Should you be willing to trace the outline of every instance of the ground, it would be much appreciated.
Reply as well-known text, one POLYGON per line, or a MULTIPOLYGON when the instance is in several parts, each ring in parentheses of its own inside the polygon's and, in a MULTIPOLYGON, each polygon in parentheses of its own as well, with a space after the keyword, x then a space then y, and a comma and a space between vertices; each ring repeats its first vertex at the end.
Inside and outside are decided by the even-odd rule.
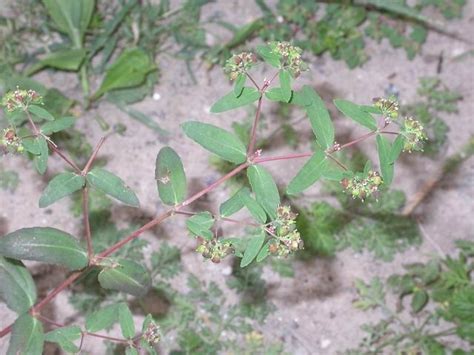
MULTIPOLYGON (((296 277, 285 279, 267 269, 264 275, 270 286, 268 298, 278 308, 260 329, 267 339, 283 340, 287 351, 293 354, 332 354, 357 345, 362 335, 359 326, 380 316, 376 313, 365 314, 353 308, 352 303, 356 296, 353 283, 356 278, 368 280, 375 276, 385 277, 401 269, 402 264, 424 260, 437 253, 453 252, 453 240, 473 238, 474 160, 470 158, 451 180, 439 187, 416 211, 424 237, 423 244, 395 257, 392 263, 377 262, 370 254, 356 254, 348 250, 332 258, 317 258, 308 262, 296 261, 296 277)), ((351 70, 343 63, 325 56, 311 60, 310 70, 298 85, 310 84, 320 92, 336 118, 336 112, 330 102, 335 98, 344 98, 360 103, 369 103, 373 97, 381 96, 390 83, 398 87, 402 104, 412 102, 415 97, 419 77, 436 75, 439 54, 444 53, 444 64, 440 77, 447 86, 463 95, 459 113, 446 116, 450 131, 447 146, 436 160, 412 156, 403 158, 397 168, 393 188, 402 189, 410 198, 439 169, 444 158, 457 151, 474 132, 472 120, 474 116, 474 57, 458 60, 453 58, 472 48, 471 44, 431 32, 421 54, 409 62, 403 50, 394 50, 386 42, 381 45, 369 44, 370 60, 360 68, 351 70)), ((209 155, 183 136, 179 124, 192 119, 227 127, 247 114, 242 110, 215 115, 209 113, 209 108, 222 93, 230 91, 231 85, 217 66, 209 71, 196 63, 192 64, 198 83, 193 85, 184 63, 169 56, 161 56, 158 60, 160 79, 155 89, 159 100, 149 98, 137 105, 171 133, 168 142, 181 156, 191 183, 191 193, 219 176, 208 164, 209 155)), ((114 136, 108 140, 100 154, 108 159, 108 169, 120 176, 134 189, 140 199, 143 215, 153 216, 165 209, 158 201, 154 179, 154 161, 157 153, 164 144, 154 132, 139 124, 134 124, 122 113, 109 104, 105 103, 83 115, 78 124, 90 143, 98 141, 102 134, 93 116, 102 116, 111 124, 123 121, 128 127, 124 137, 114 136)), ((20 175, 19 189, 13 194, 0 189, 0 234, 31 226, 52 226, 77 234, 81 232, 81 221, 71 219, 68 211, 69 200, 65 199, 45 210, 37 208, 37 202, 47 180, 60 170, 61 165, 54 157, 45 178, 39 178, 26 160, 13 156, 6 156, 1 159, 5 168, 16 170, 20 175)), ((156 248, 164 239, 181 248, 186 269, 220 282, 227 278, 229 263, 205 263, 193 252, 194 242, 184 233, 184 219, 172 219, 156 232, 142 235, 156 248)), ((225 17, 244 23, 257 16, 258 10, 252 1, 220 1, 205 8, 207 17, 218 11, 225 17)), ((36 77, 48 86, 60 87, 68 96, 80 98, 80 88, 73 76, 42 73, 36 77)), ((448 28, 468 37, 474 32, 474 1, 468 1, 462 20, 452 22, 448 28)), ((283 169, 279 163, 267 165, 279 183, 285 185, 303 161, 287 161, 283 169)), ((53 302, 56 320, 75 313, 67 303, 66 291, 53 302)), ((115 220, 126 222, 137 218, 137 212, 116 204, 113 210, 115 220)), ((228 190, 220 188, 205 199, 205 206, 216 206, 228 196, 228 190)), ((11 323, 16 315, 0 303, 0 329, 11 323)), ((317 185, 300 198, 306 204, 321 198, 317 185)), ((102 349, 95 341, 88 340, 83 348, 92 354, 101 353, 102 349)), ((301 135, 310 137, 309 123, 297 126, 301 135)), ((43 288, 53 287, 61 280, 61 276, 48 279, 43 288)), ((5 354, 9 337, 0 339, 0 353, 5 354)), ((337 127, 347 131, 351 126, 341 118, 337 122, 337 127)), ((289 148, 278 148, 263 154, 277 155, 289 148)), ((272 107, 268 104, 263 112, 271 118, 272 107)), ((297 150, 305 151, 310 146, 303 144, 297 150)))

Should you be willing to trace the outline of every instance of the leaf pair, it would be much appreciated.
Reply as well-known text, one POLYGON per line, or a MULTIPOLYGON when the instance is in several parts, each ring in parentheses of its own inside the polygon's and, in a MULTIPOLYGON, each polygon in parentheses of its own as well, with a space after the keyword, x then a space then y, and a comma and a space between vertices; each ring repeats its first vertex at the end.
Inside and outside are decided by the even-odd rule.
POLYGON ((135 207, 139 207, 139 202, 137 197, 133 191, 117 176, 101 168, 94 168, 85 176, 70 172, 61 173, 57 175, 49 182, 40 199, 39 206, 43 208, 48 206, 62 198, 71 194, 83 188, 88 183, 95 188, 116 199, 128 205, 135 207))

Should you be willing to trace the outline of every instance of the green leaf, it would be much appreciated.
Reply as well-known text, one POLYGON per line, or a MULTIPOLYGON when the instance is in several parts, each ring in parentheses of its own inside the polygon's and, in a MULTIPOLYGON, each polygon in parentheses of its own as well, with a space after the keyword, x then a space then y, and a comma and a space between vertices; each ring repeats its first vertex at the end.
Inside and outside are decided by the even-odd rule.
POLYGON ((48 206, 62 198, 71 194, 79 190, 84 186, 86 181, 84 177, 70 172, 65 172, 57 175, 49 182, 42 195, 39 201, 39 207, 43 208, 48 206))
POLYGON ((246 74, 242 73, 240 73, 237 78, 234 85, 234 89, 233 91, 235 96, 238 97, 242 94, 246 81, 247 77, 246 74))
POLYGON ((69 326, 58 328, 45 334, 45 341, 50 342, 57 343, 65 352, 72 353, 76 353, 79 351, 79 347, 74 344, 73 342, 81 338, 82 334, 82 330, 79 326, 73 325, 74 326, 69 326))
MULTIPOLYGON (((288 102, 283 90, 282 88, 276 87, 265 91, 265 97, 271 101, 284 102, 284 103, 288 102)), ((290 99, 288 99, 288 100, 292 100, 295 94, 293 91, 290 91, 290 99)))
POLYGON ((48 111, 41 107, 36 105, 29 105, 28 107, 28 111, 34 115, 45 120, 50 121, 54 121, 54 117, 48 111))
POLYGON ((67 34, 76 47, 80 47, 82 44, 83 38, 90 22, 95 5, 95 0, 68 1, 60 0, 43 0, 43 2, 53 20, 60 31, 67 34))
POLYGON ((193 235, 201 237, 205 239, 209 240, 213 238, 213 234, 210 229, 214 223, 214 219, 211 213, 207 212, 201 212, 191 217, 186 220, 186 225, 188 229, 193 235))
POLYGON ((269 46, 265 45, 261 45, 257 46, 257 52, 264 61, 272 66, 276 68, 280 68, 280 59, 278 54, 272 52, 269 46))
POLYGON ((266 259, 270 254, 269 247, 271 242, 269 240, 261 249, 258 254, 255 261, 260 262, 266 259))
POLYGON ((281 70, 279 73, 279 77, 281 89, 281 92, 285 101, 285 102, 289 102, 292 96, 291 83, 291 77, 290 73, 286 70, 281 70))
POLYGON ((381 171, 382 176, 384 184, 388 187, 391 183, 393 179, 394 171, 394 163, 392 159, 392 148, 390 142, 386 138, 381 135, 377 135, 376 139, 381 171))
POLYGON ((34 318, 29 314, 25 314, 17 318, 13 326, 9 346, 7 351, 7 355, 39 355, 43 354, 44 337, 42 325, 40 321, 34 318))
POLYGON ((323 101, 313 88, 304 85, 302 92, 305 97, 306 106, 304 107, 308 115, 314 133, 319 143, 323 149, 329 148, 333 145, 334 139, 334 127, 327 109, 323 101))
POLYGON ((259 203, 254 199, 250 196, 250 192, 246 187, 239 196, 244 205, 249 211, 254 218, 259 222, 261 223, 265 223, 267 219, 267 216, 265 211, 259 203))
POLYGON ((60 230, 48 227, 34 227, 21 229, 6 235, 0 238, 0 255, 20 260, 31 260, 63 265, 72 270, 81 269, 88 265, 88 260, 87 252, 82 248, 77 240, 71 235, 60 230))
POLYGON ((22 139, 22 144, 26 151, 34 155, 40 155, 41 151, 40 146, 38 142, 38 139, 33 137, 30 137, 22 139))
POLYGON ((259 253, 261 249, 265 239, 265 235, 266 234, 262 233, 260 235, 254 236, 249 238, 249 241, 246 248, 244 252, 244 254, 241 260, 240 267, 245 267, 249 265, 256 257, 259 253))
POLYGON ((360 106, 346 100, 336 99, 334 102, 335 106, 346 116, 357 122, 362 125, 372 130, 377 130, 377 125, 375 120, 370 113, 367 112, 360 108, 360 106))
POLYGON ((44 57, 37 63, 31 67, 27 69, 26 75, 31 75, 40 70, 46 67, 50 67, 62 70, 71 71, 77 71, 80 67, 85 58, 86 54, 86 49, 66 49, 55 52, 53 52, 44 57))
POLYGON ((234 195, 220 205, 219 212, 221 217, 229 217, 235 213, 239 211, 244 207, 244 203, 240 197, 244 190, 249 190, 244 188, 243 188, 239 190, 234 194, 234 195))
POLYGON ((118 316, 118 311, 120 304, 113 304, 106 306, 91 314, 86 317, 86 322, 85 327, 88 332, 97 332, 106 329, 110 328, 117 320, 118 316))
POLYGON ((399 134, 394 141, 392 145, 391 154, 391 158, 392 162, 395 162, 398 158, 402 151, 404 146, 405 139, 403 135, 399 134))
POLYGON ((269 216, 273 219, 276 217, 276 210, 280 203, 280 196, 276 185, 270 173, 264 168, 257 165, 253 165, 248 168, 247 173, 248 178, 256 197, 257 202, 262 206, 269 216))
POLYGON ((106 289, 110 289, 120 291, 139 297, 144 296, 148 291, 151 285, 151 278, 147 269, 143 266, 135 261, 124 259, 113 259, 113 266, 104 268, 99 274, 98 279, 101 286, 106 289))
POLYGON ((25 313, 27 311, 33 306, 37 298, 36 287, 32 277, 27 268, 19 261, 0 257, 0 297, 6 304, 9 308, 19 314, 25 313))
POLYGON ((413 311, 413 312, 417 313, 422 310, 427 303, 428 301, 428 294, 426 291, 422 290, 416 290, 413 295, 411 302, 411 307, 413 311))
POLYGON ((38 136, 36 139, 36 143, 38 148, 39 154, 34 157, 34 164, 37 170, 40 174, 44 174, 46 172, 49 153, 48 144, 46 140, 43 136, 38 136))
POLYGON ((170 147, 163 147, 157 156, 156 160, 155 177, 160 198, 166 205, 176 205, 184 201, 187 193, 187 184, 184 169, 180 158, 176 152, 170 147))
POLYGON ((242 163, 246 161, 246 146, 241 142, 237 136, 223 129, 210 124, 207 124, 195 121, 191 121, 182 124, 183 131, 187 136, 206 149, 226 160, 238 164, 242 163))
POLYGON ((258 100, 261 96, 260 92, 255 89, 250 87, 244 87, 240 96, 238 97, 235 96, 234 91, 222 97, 211 107, 210 111, 213 113, 219 113, 234 109, 243 106, 248 105, 258 100))
POLYGON ((319 150, 311 156, 311 157, 293 179, 292 179, 287 188, 287 194, 294 195, 303 191, 308 188, 312 185, 319 179, 323 176, 328 167, 327 160, 325 153, 321 150, 319 150))
POLYGON ((134 337, 135 333, 135 326, 132 313, 131 312, 129 308, 125 303, 121 303, 119 306, 119 321, 122 333, 122 334, 125 338, 130 339, 134 337))
POLYGON ((93 168, 86 176, 87 181, 92 186, 108 195, 109 195, 126 204, 133 207, 139 207, 139 201, 137 197, 133 191, 117 176, 110 172, 104 169, 100 168, 93 168))
POLYGON ((99 89, 91 98, 93 100, 97 99, 105 93, 112 90, 138 86, 144 83, 148 74, 155 69, 155 68, 147 53, 140 49, 126 49, 107 70, 103 81, 99 89))
POLYGON ((46 135, 50 135, 50 134, 58 132, 71 127, 73 126, 76 120, 74 117, 63 117, 50 122, 45 123, 41 127, 41 132, 46 135))
POLYGON ((127 347, 125 351, 125 355, 139 355, 138 351, 136 351, 138 350, 132 347, 127 347))

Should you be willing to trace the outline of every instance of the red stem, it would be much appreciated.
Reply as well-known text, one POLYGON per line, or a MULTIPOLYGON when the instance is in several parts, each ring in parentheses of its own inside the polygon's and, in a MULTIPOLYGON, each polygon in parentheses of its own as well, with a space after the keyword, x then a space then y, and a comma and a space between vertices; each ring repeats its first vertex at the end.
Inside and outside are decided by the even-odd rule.
POLYGON ((96 158, 98 153, 100 149, 104 143, 108 136, 103 136, 105 137, 102 137, 97 145, 94 150, 91 156, 82 171, 82 175, 85 176, 90 170, 91 166, 96 158))
POLYGON ((247 156, 250 157, 254 152, 254 150, 256 142, 256 133, 261 113, 261 109, 263 101, 263 94, 262 94, 259 99, 255 118, 253 124, 248 148, 247 152, 247 156))
POLYGON ((48 141, 48 144, 51 149, 52 150, 57 154, 78 173, 80 174, 81 173, 81 169, 71 160, 60 151, 52 142, 48 141))
POLYGON ((260 87, 259 86, 253 78, 249 73, 246 73, 247 76, 251 81, 257 89, 258 90, 260 91, 260 87))

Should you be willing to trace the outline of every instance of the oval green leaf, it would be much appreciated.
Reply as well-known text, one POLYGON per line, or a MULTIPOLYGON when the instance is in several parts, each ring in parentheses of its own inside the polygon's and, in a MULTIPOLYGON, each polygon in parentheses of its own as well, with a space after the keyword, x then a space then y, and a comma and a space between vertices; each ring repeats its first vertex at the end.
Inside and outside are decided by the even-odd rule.
POLYGON ((109 328, 117 321, 118 317, 118 312, 120 305, 119 303, 115 303, 104 307, 93 313, 87 316, 86 319, 85 327, 88 332, 97 332, 109 328))
POLYGON ((119 306, 119 323, 121 328, 122 334, 125 338, 130 339, 134 337, 135 333, 135 326, 132 313, 131 312, 129 308, 126 303, 121 303, 119 306))
POLYGON ((273 52, 272 52, 271 48, 267 45, 260 45, 258 46, 257 47, 257 52, 262 59, 267 63, 276 68, 280 68, 281 64, 279 55, 273 52))
POLYGON ((28 111, 34 115, 45 120, 50 121, 54 121, 54 118, 48 111, 41 107, 36 105, 31 105, 29 106, 28 107, 28 111))
POLYGON ((290 73, 286 70, 281 70, 279 73, 279 79, 281 88, 281 92, 284 100, 285 102, 289 102, 291 98, 292 94, 291 85, 291 77, 290 73))
POLYGON ((81 338, 82 334, 82 331, 80 327, 76 325, 68 326, 55 329, 45 334, 45 341, 50 342, 57 343, 65 352, 70 353, 76 353, 79 351, 79 347, 74 344, 73 342, 81 338))
POLYGON ((249 265, 256 257, 259 253, 263 245, 265 238, 265 234, 263 233, 261 234, 256 236, 250 237, 250 239, 244 252, 243 256, 241 260, 240 267, 245 267, 249 265))
POLYGON ((323 150, 319 150, 315 153, 311 157, 293 179, 292 179, 287 188, 287 194, 294 195, 303 191, 313 185, 317 180, 321 178, 327 169, 327 160, 323 150))
POLYGON ((43 351, 44 340, 43 327, 41 322, 27 313, 21 316, 14 322, 11 335, 9 346, 7 351, 7 355, 17 355, 21 354, 36 355, 41 355, 43 351))
POLYGON ((41 132, 46 135, 47 135, 61 131, 70 127, 75 123, 76 119, 73 117, 62 117, 50 122, 47 122, 41 126, 41 132))
POLYGON ((213 234, 210 229, 214 223, 214 219, 211 213, 204 211, 206 212, 201 212, 191 217, 186 220, 186 225, 188 229, 193 235, 201 237, 205 239, 209 240, 213 238, 213 234))
POLYGON ((87 181, 92 186, 108 195, 109 195, 126 204, 133 207, 139 207, 139 201, 137 197, 133 191, 117 176, 110 172, 104 169, 100 168, 93 168, 86 176, 87 181))
POLYGON ((32 277, 28 270, 21 261, 0 257, 0 297, 6 304, 9 308, 19 314, 25 313, 27 311, 33 306, 37 298, 36 287, 32 277))
POLYGON ((0 238, 0 255, 19 260, 31 260, 54 264, 64 265, 72 270, 81 269, 87 266, 88 262, 87 252, 82 248, 77 240, 72 235, 57 229, 46 227, 34 227, 21 229, 6 235, 0 238))
POLYGON ((323 101, 316 91, 309 86, 303 86, 302 93, 306 103, 304 107, 309 118, 312 129, 316 137, 318 142, 324 150, 325 149, 329 148, 333 145, 334 139, 334 127, 327 109, 323 101))
POLYGON ((257 221, 261 223, 265 223, 267 219, 267 215, 265 211, 259 203, 254 199, 250 196, 250 193, 248 189, 246 189, 246 192, 240 194, 240 198, 243 203, 250 213, 257 221))
POLYGON ((252 188, 255 194, 257 202, 262 206, 271 219, 276 218, 276 211, 280 203, 280 197, 277 186, 273 179, 271 175, 266 169, 261 166, 253 165, 248 168, 247 173, 248 178, 252 188))
POLYGON ((79 175, 69 172, 65 172, 57 175, 49 182, 42 195, 39 201, 39 207, 43 208, 48 206, 62 198, 71 194, 81 189, 85 184, 85 179, 83 176, 79 175))
POLYGON ((99 274, 98 279, 101 286, 106 289, 110 289, 124 292, 139 297, 144 296, 148 291, 151 285, 151 278, 147 269, 140 264, 134 261, 126 259, 114 259, 114 266, 104 268, 99 274))
POLYGON ((38 136, 36 139, 36 143, 38 148, 39 154, 35 155, 34 159, 34 163, 35 167, 37 170, 41 175, 45 173, 46 172, 49 153, 48 144, 44 136, 38 136))
POLYGON ((184 201, 187 193, 187 184, 184 169, 180 158, 176 152, 170 147, 163 147, 160 151, 156 158, 155 177, 160 198, 166 205, 176 205, 184 201))
POLYGON ((271 243, 271 241, 268 241, 261 249, 258 254, 255 261, 260 262, 266 259, 270 254, 269 247, 271 243))
POLYGON ((246 74, 242 73, 240 73, 237 78, 234 85, 234 89, 233 91, 235 96, 238 97, 242 94, 246 81, 247 77, 246 74))
POLYGON ((236 213, 241 210, 244 206, 244 204, 240 197, 240 196, 245 189, 246 188, 243 188, 239 190, 232 196, 227 200, 220 205, 219 212, 221 217, 229 217, 235 213, 236 213))
POLYGON ((346 100, 336 99, 334 102, 335 106, 346 116, 357 122, 362 125, 372 130, 377 130, 377 125, 375 120, 370 113, 361 109, 359 105, 353 103, 346 100))
POLYGON ((391 143, 384 137, 378 134, 376 138, 377 147, 379 158, 381 173, 383 180, 384 184, 388 187, 391 183, 393 179, 394 173, 394 162, 392 158, 392 150, 391 143))
POLYGON ((254 88, 248 87, 244 87, 239 97, 236 97, 233 91, 219 99, 211 108, 210 111, 213 113, 219 113, 234 109, 243 106, 248 105, 258 100, 261 95, 259 91, 254 88))
POLYGON ((237 136, 223 129, 210 124, 207 124, 195 121, 191 121, 182 124, 183 131, 187 136, 206 149, 224 159, 233 163, 239 164, 246 161, 246 146, 241 142, 237 136))

